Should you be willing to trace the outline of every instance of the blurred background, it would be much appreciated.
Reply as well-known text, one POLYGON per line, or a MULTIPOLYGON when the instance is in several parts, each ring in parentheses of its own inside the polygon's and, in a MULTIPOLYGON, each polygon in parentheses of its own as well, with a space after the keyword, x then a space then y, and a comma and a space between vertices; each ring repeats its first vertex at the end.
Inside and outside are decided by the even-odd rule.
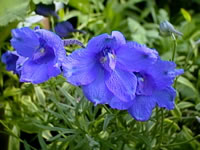
MULTIPOLYGON (((173 111, 164 111, 164 117, 163 127, 161 130, 162 122, 160 121, 161 113, 160 109, 155 108, 152 118, 147 122, 138 122, 131 118, 126 111, 108 110, 106 106, 93 106, 93 104, 85 100, 80 88, 68 84, 62 76, 54 78, 45 83, 38 85, 34 85, 27 83, 20 83, 16 74, 6 71, 5 63, 0 63, 0 150, 36 150, 40 149, 45 150, 125 150, 161 149, 166 150, 200 150, 200 98, 199 94, 200 88, 200 56, 199 52, 200 46, 200 0, 112 0, 0 0, 0 55, 9 50, 13 50, 10 44, 11 34, 11 29, 27 26, 33 28, 40 26, 40 27, 54 32, 64 39, 74 38, 79 40, 86 45, 89 39, 92 37, 105 32, 110 34, 113 30, 117 30, 123 33, 127 40, 132 40, 156 49, 164 60, 170 60, 172 56, 173 44, 173 40, 171 36, 161 36, 159 29, 159 24, 166 20, 173 24, 174 28, 183 33, 183 36, 177 36, 177 51, 175 61, 178 68, 182 68, 186 71, 182 76, 177 78, 175 86, 177 90, 176 107, 173 111)), ((66 47, 67 54, 72 52, 77 46, 66 47)))

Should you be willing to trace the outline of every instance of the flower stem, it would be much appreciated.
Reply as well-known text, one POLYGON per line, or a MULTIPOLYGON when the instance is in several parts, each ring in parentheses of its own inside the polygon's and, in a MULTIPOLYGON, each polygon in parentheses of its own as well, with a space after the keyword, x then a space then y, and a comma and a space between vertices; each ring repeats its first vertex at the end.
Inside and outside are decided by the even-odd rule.
POLYGON ((55 34, 54 22, 54 19, 52 15, 50 18, 50 19, 52 30, 55 34))
POLYGON ((176 50, 177 45, 177 41, 175 36, 172 32, 171 36, 172 34, 172 38, 174 43, 173 47, 172 60, 173 62, 175 60, 176 50))
POLYGON ((161 110, 161 129, 160 134, 161 132, 160 136, 159 147, 159 149, 162 143, 163 135, 163 129, 164 115, 162 107, 161 110))
POLYGON ((108 107, 104 104, 103 106, 106 111, 110 114, 112 114, 112 112, 108 109, 110 108, 106 108, 108 107))
POLYGON ((198 135, 193 138, 186 141, 172 144, 164 145, 161 146, 163 147, 167 147, 180 145, 188 143, 199 138, 200 138, 200 135, 198 135))
POLYGON ((63 39, 64 45, 65 46, 74 45, 78 45, 82 47, 82 48, 86 48, 85 47, 81 41, 74 39, 65 39, 64 41, 63 39))

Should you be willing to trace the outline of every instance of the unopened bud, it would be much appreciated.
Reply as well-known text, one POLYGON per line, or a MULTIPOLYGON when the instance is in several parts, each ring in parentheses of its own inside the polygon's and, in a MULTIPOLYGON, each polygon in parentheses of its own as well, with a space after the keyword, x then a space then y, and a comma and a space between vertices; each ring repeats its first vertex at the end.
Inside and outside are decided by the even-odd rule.
POLYGON ((167 21, 164 21, 160 23, 160 31, 162 35, 166 36, 170 36, 172 33, 177 35, 182 36, 183 34, 175 29, 171 23, 167 21))

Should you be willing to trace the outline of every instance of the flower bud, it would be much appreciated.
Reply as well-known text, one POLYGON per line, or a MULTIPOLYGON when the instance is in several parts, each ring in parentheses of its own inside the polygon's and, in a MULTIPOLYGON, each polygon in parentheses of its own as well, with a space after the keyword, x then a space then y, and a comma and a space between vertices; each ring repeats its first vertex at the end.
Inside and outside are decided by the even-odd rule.
POLYGON ((161 35, 168 36, 170 36, 172 33, 177 35, 182 36, 183 34, 175 29, 171 23, 167 21, 164 21, 160 23, 160 29, 161 35))

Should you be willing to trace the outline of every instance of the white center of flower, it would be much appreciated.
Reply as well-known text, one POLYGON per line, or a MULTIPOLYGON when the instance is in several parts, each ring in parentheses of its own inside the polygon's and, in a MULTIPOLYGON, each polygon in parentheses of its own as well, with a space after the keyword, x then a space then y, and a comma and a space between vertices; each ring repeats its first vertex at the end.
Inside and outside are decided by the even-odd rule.
POLYGON ((40 53, 44 53, 45 51, 44 47, 43 49, 42 47, 40 50, 40 53))

